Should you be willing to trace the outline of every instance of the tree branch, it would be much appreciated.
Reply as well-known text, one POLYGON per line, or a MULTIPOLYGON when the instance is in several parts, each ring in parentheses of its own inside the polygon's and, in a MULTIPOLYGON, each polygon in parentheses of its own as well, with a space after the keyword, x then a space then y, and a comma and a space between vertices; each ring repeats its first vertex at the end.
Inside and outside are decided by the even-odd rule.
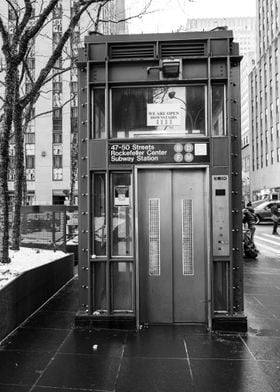
POLYGON ((33 8, 30 0, 24 0, 25 4, 25 12, 22 20, 18 27, 18 35, 22 35, 21 34, 25 28, 29 21, 32 15, 33 8))
POLYGON ((2 18, 1 16, 0 18, 0 35, 1 33, 3 43, 2 44, 2 50, 6 58, 9 58, 9 51, 10 47, 9 42, 9 37, 8 32, 4 25, 2 18))
MULTIPOLYGON (((72 18, 69 23, 68 27, 62 36, 60 40, 49 59, 45 67, 41 69, 41 71, 34 85, 32 90, 24 97, 20 100, 22 105, 26 106, 31 99, 34 94, 37 94, 55 63, 60 57, 63 50, 65 44, 73 32, 75 27, 79 21, 81 16, 88 8, 91 5, 100 1, 98 0, 92 0, 84 1, 80 0, 80 4, 83 4, 79 10, 72 18)), ((52 4, 54 1, 55 3, 59 0, 52 0, 52 4)))
POLYGON ((65 107, 68 103, 72 101, 76 96, 76 94, 73 94, 73 96, 67 100, 61 105, 59 107, 55 107, 47 111, 43 112, 40 113, 35 115, 34 117, 30 118, 30 120, 33 120, 37 118, 54 112, 56 109, 65 107))
POLYGON ((17 59, 18 64, 21 60, 27 49, 29 40, 37 35, 37 34, 40 30, 44 24, 46 20, 55 7, 59 0, 50 0, 50 1, 46 7, 41 13, 38 19, 33 27, 26 29, 24 34, 23 35, 19 48, 17 58, 17 59))

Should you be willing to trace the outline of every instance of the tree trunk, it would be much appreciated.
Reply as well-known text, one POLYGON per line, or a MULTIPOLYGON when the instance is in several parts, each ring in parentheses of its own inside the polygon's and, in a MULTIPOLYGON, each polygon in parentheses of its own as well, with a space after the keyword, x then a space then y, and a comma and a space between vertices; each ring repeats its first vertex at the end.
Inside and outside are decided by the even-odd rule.
POLYGON ((75 205, 75 186, 77 179, 78 163, 77 148, 77 144, 72 144, 71 149, 71 173, 70 186, 69 201, 69 205, 71 206, 75 205))
POLYGON ((9 203, 8 180, 9 154, 9 145, 12 122, 13 114, 13 104, 15 84, 15 67, 11 66, 7 68, 5 82, 6 89, 5 90, 3 116, 0 129, 0 263, 10 263, 9 254, 9 203))
MULTIPOLYGON (((15 169, 14 192, 13 214, 12 229, 12 241, 11 249, 18 250, 20 246, 21 220, 21 210, 23 195, 24 171, 24 144, 23 125, 22 127, 23 119, 23 112, 22 108, 18 105, 14 105, 13 118, 14 129, 15 149, 15 169)), ((15 102, 18 103, 19 101, 19 84, 17 81, 15 92, 15 102)))
POLYGON ((10 262, 9 255, 9 204, 8 181, 8 174, 9 152, 8 141, 5 136, 9 131, 10 127, 6 124, 7 120, 10 115, 8 112, 4 117, 4 122, 3 127, 1 132, 0 145, 0 263, 6 263, 10 262))

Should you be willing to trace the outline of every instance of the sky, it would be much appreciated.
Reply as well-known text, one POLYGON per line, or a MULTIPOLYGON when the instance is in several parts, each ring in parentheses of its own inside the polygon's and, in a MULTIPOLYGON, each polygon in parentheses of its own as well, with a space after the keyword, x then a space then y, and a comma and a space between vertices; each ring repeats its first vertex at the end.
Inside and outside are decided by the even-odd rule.
MULTIPOLYGON (((255 16, 256 0, 194 0, 190 1, 186 0, 153 0, 152 3, 151 13, 140 20, 142 21, 134 21, 130 23, 130 33, 156 33, 178 31, 179 28, 185 25, 186 19, 191 18, 240 17, 251 16, 255 16)), ((126 2, 134 13, 141 3, 141 1, 127 0, 126 2)), ((143 5, 145 0, 141 0, 143 5)))

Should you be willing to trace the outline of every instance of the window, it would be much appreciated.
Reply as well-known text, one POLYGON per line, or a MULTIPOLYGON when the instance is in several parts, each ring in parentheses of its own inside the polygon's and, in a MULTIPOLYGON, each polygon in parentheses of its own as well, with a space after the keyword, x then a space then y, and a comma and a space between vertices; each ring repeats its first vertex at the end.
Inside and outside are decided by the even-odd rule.
POLYGON ((35 167, 35 156, 26 156, 26 169, 34 169, 35 167))
POLYGON ((123 311, 121 310, 133 311, 132 294, 133 271, 132 267, 132 263, 120 262, 112 262, 111 265, 110 278, 111 276, 111 288, 112 286, 111 297, 112 311, 114 312, 123 311))
POLYGON ((71 118, 78 118, 78 107, 71 107, 71 118))
POLYGON ((56 131, 62 133, 62 117, 60 118, 53 117, 53 129, 54 133, 56 131))
POLYGON ((92 137, 97 139, 101 138, 105 138, 105 90, 103 89, 95 89, 93 92, 93 133, 92 137))
POLYGON ((222 85, 213 85, 212 88, 212 135, 215 136, 219 136, 224 135, 226 134, 225 125, 225 87, 222 85))
POLYGON ((57 155, 53 156, 53 167, 54 169, 58 169, 62 168, 62 156, 60 155, 57 155))
POLYGON ((53 91, 56 93, 61 93, 62 91, 62 82, 53 82, 53 91))
POLYGON ((53 142, 54 144, 58 143, 62 143, 62 133, 60 132, 55 132, 57 133, 53 133, 53 142))
POLYGON ((25 139, 25 143, 28 144, 34 144, 35 142, 35 133, 26 133, 24 137, 25 139))
POLYGON ((78 91, 78 83, 76 82, 71 82, 71 92, 73 93, 77 93, 78 91))
POLYGON ((27 57, 27 61, 26 59, 28 69, 30 70, 35 68, 35 58, 29 57, 28 59, 27 57))
POLYGON ((92 223, 93 223, 92 234, 93 235, 92 242, 92 252, 98 256, 106 255, 107 232, 106 215, 106 190, 105 173, 94 173, 92 183, 93 193, 92 191, 93 196, 92 223))
POLYGON ((26 155, 35 155, 35 144, 26 144, 25 147, 26 155))
POLYGON ((57 108, 53 110, 53 118, 59 119, 62 118, 62 110, 61 108, 57 108))
POLYGON ((111 252, 112 256, 132 256, 133 235, 132 216, 132 198, 131 177, 131 173, 121 173, 112 173, 111 178, 111 187, 112 191, 111 204, 111 229, 112 247, 111 252))
POLYGON ((166 86, 134 88, 118 88, 112 89, 112 113, 111 136, 114 138, 129 138, 153 136, 169 137, 191 135, 206 135, 206 86, 200 85, 191 85, 193 86, 178 87, 166 86))

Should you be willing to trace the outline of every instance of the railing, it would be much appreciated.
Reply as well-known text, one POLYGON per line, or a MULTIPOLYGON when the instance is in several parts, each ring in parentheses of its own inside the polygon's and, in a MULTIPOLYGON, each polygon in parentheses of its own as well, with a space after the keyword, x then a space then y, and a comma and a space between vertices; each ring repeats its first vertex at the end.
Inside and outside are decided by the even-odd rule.
POLYGON ((21 220, 21 246, 30 247, 35 247, 47 249, 66 251, 67 237, 75 235, 78 223, 76 218, 72 218, 77 215, 77 206, 72 207, 63 205, 56 205, 54 206, 26 206, 22 207, 21 220))

